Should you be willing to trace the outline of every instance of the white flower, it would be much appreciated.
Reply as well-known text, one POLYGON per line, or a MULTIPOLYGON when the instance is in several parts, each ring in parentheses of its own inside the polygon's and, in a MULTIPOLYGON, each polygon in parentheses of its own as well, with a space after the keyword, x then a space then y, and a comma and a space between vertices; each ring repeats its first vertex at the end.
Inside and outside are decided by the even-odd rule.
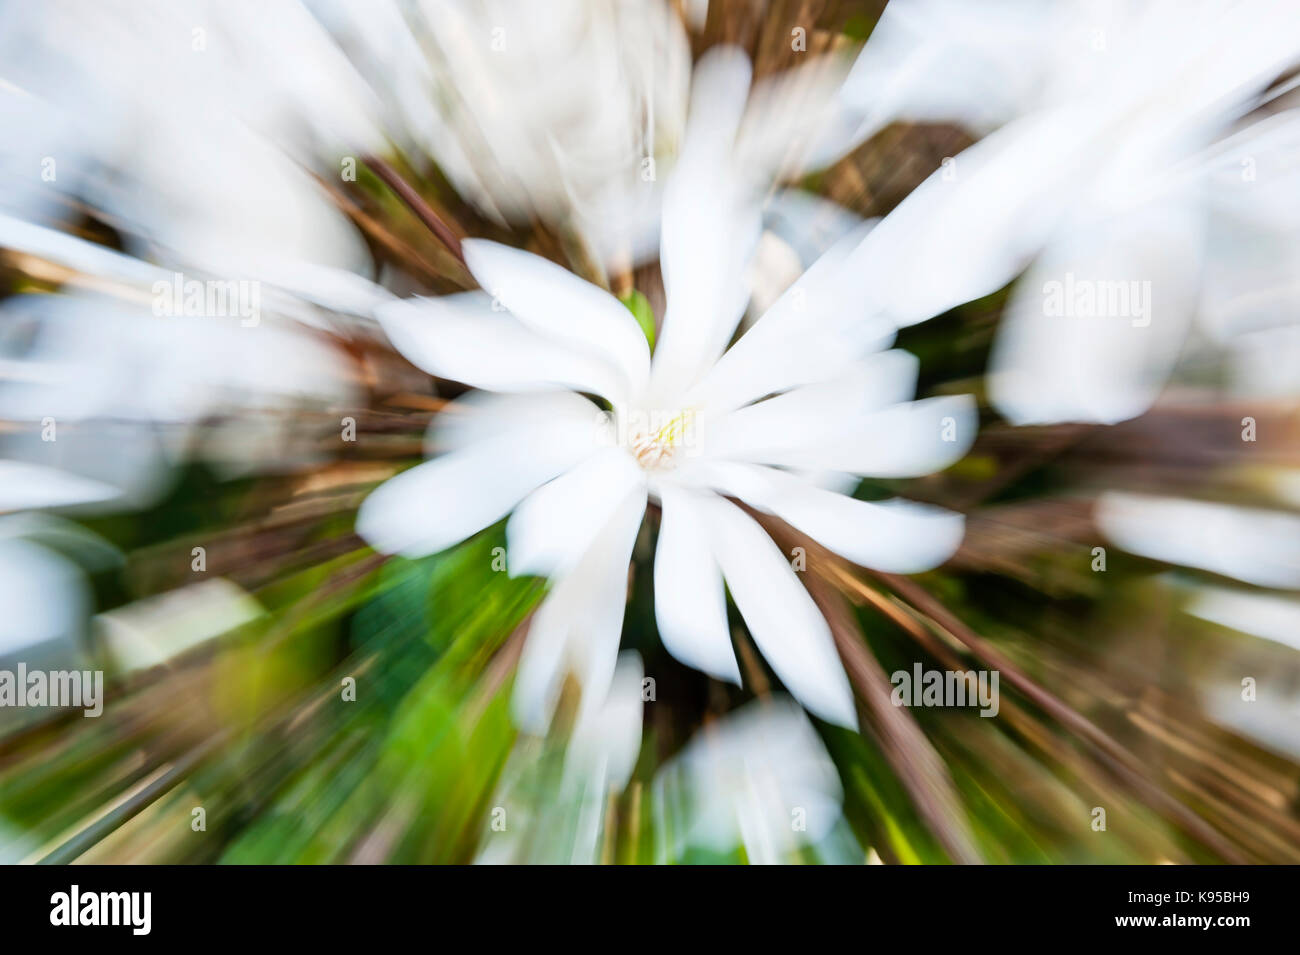
POLYGON ((74 1, 0 10, 0 171, 8 187, 0 195, 0 250, 21 272, 60 288, 57 294, 9 296, 0 307, 0 417, 28 424, 0 435, 0 453, 94 477, 124 492, 112 506, 145 503, 161 491, 172 464, 202 438, 206 455, 225 475, 301 462, 312 436, 287 427, 290 408, 351 402, 353 371, 343 352, 303 325, 364 332, 371 308, 390 294, 357 273, 373 271, 365 242, 311 172, 339 175, 340 145, 352 160, 388 142, 370 119, 368 92, 339 48, 303 4, 171 2, 82 3, 74 1), (255 312, 204 314, 159 309, 159 291, 180 278, 201 284, 238 283, 256 297, 255 312), (86 215, 112 231, 122 251, 74 235, 86 215), (58 441, 41 433, 45 421, 58 428, 58 441))
POLYGON ((690 49, 682 25, 668 4, 660 0, 631 4, 589 0, 554 0, 544 5, 517 0, 423 0, 418 9, 432 28, 427 34, 431 80, 424 96, 435 111, 436 125, 421 131, 421 143, 464 196, 490 215, 518 221, 535 214, 554 220, 573 210, 586 225, 598 225, 591 215, 598 208, 614 203, 623 212, 631 212, 640 186, 653 191, 653 164, 671 155, 681 134, 690 74, 690 49))
MULTIPOLYGON (((1196 323, 1214 341, 1257 350, 1262 340, 1239 337, 1292 315, 1300 298, 1294 278, 1300 223, 1295 197, 1300 110, 1256 122, 1251 113, 1281 91, 1263 92, 1300 58, 1293 4, 1269 2, 1001 3, 963 11, 961 3, 891 2, 846 87, 850 99, 917 119, 958 121, 990 134, 958 155, 909 196, 875 233, 864 255, 864 277, 901 277, 887 306, 900 323, 916 322, 998 290, 1033 262, 1011 293, 991 360, 990 400, 1014 424, 1078 420, 1111 423, 1145 412, 1164 385, 1196 323), (1063 287, 1071 302, 1053 300, 1063 287)), ((1281 341, 1295 354, 1295 338, 1270 336, 1269 344, 1281 341)))
POLYGON ((1192 567, 1265 588, 1300 589, 1300 517, 1283 510, 1236 506, 1232 504, 1114 491, 1103 493, 1096 505, 1095 522, 1110 540, 1130 552, 1168 563, 1192 567))
POLYGON ((725 854, 742 845, 750 864, 780 864, 801 846, 824 844, 841 822, 842 787, 835 767, 820 738, 801 711, 786 697, 756 701, 698 732, 679 755, 661 769, 655 778, 653 795, 660 832, 671 832, 672 843, 659 845, 659 860, 679 859, 692 846, 725 854))
MULTIPOLYGON (((1259 639, 1236 638, 1205 645, 1218 648, 1207 655, 1199 693, 1213 722, 1280 752, 1300 753, 1300 735, 1296 731, 1300 698, 1295 689, 1293 652, 1300 649, 1300 517, 1288 510, 1110 490, 1099 497, 1094 513, 1095 524, 1110 541, 1131 553, 1170 565, 1171 569, 1159 572, 1151 581, 1159 605, 1176 607, 1187 617, 1259 639), (1259 679, 1259 696, 1243 706, 1245 687, 1259 679)), ((1171 618, 1169 636, 1191 640, 1201 630, 1185 619, 1171 618)))
MULTIPOLYGON (((743 275, 757 231, 757 202, 725 172, 745 97, 697 95, 690 132, 664 200, 661 259, 668 303, 654 357, 632 314, 614 297, 543 258, 485 240, 464 242, 467 265, 486 292, 391 303, 376 312, 395 347, 427 372, 486 390, 458 401, 435 426, 433 438, 442 455, 388 481, 364 501, 357 529, 378 550, 415 556, 440 551, 506 516, 510 572, 551 576, 555 585, 534 617, 516 683, 516 715, 527 728, 545 726, 565 672, 573 672, 584 686, 583 706, 599 704, 614 668, 624 610, 628 563, 649 498, 662 508, 654 575, 656 617, 665 647, 677 658, 720 679, 740 682, 725 613, 724 580, 759 649, 789 690, 817 716, 855 726, 851 694, 826 624, 782 551, 730 497, 780 518, 852 561, 895 572, 923 571, 947 559, 962 537, 961 515, 903 502, 861 502, 822 485, 851 488, 854 475, 908 477, 942 469, 966 451, 976 428, 974 405, 966 396, 912 402, 918 362, 903 351, 885 351, 894 328, 876 318, 848 265, 859 233, 823 255, 731 349, 727 348, 748 299, 743 275), (607 413, 584 395, 607 402, 607 413)), ((732 58, 713 58, 701 81, 746 89, 747 77, 732 58)))
MULTIPOLYGON (((679 15, 666 0, 611 3, 605 0, 420 0, 397 12, 390 3, 371 3, 362 9, 338 0, 314 3, 313 10, 338 39, 382 103, 399 106, 384 128, 413 155, 431 156, 459 194, 488 218, 520 224, 538 218, 581 237, 596 260, 619 268, 654 257, 663 187, 683 143, 692 73, 690 43, 679 15)), ((761 190, 830 163, 872 132, 838 95, 849 63, 834 51, 827 55, 801 54, 799 67, 757 82, 735 148, 761 190)))
POLYGON ((111 487, 60 471, 20 462, 0 459, 0 608, 0 661, 58 660, 62 664, 84 662, 82 641, 93 600, 90 588, 78 566, 45 543, 58 542, 88 558, 100 559, 113 548, 96 536, 67 521, 47 515, 10 512, 71 506, 106 500, 117 494, 111 487))
POLYGON ((611 798, 625 791, 641 751, 643 715, 643 665, 637 652, 627 651, 621 653, 607 694, 600 705, 586 708, 564 744, 563 771, 556 787, 538 787, 530 776, 546 765, 547 750, 556 740, 520 735, 502 776, 494 802, 505 813, 506 827, 487 832, 476 862, 480 864, 594 864, 599 861, 611 798))
MULTIPOLYGON (((347 401, 353 393, 341 355, 294 323, 268 312, 256 327, 243 327, 239 316, 155 316, 146 299, 146 287, 123 288, 119 297, 77 292, 12 296, 0 306, 0 418, 27 424, 0 437, 1 455, 62 468, 111 484, 124 494, 118 505, 150 502, 169 485, 173 465, 197 448, 226 474, 286 468, 311 456, 311 448, 296 433, 289 410, 347 401)), ((166 275, 142 262, 119 255, 121 261, 166 275)))
POLYGON ((75 505, 106 500, 115 496, 117 490, 107 485, 54 469, 17 461, 0 459, 0 513, 75 505))
POLYGON ((118 228, 126 250, 143 258, 164 258, 190 268, 266 278, 305 261, 364 273, 370 259, 361 237, 311 176, 310 169, 338 176, 340 144, 352 152, 385 142, 367 118, 369 104, 351 66, 302 4, 142 0, 125 4, 62 0, 56 3, 4 8, 0 16, 0 171, 10 174, 0 208, 33 222, 54 225, 85 203, 118 228))

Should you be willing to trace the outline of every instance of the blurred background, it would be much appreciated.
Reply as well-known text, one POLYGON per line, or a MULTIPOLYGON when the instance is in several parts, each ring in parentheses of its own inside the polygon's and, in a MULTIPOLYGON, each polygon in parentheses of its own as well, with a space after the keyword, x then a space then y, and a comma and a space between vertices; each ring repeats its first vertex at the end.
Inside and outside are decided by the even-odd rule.
POLYGON ((1235 46, 1198 4, 988 4, 751 0, 86 3, 0 3, 0 669, 103 671, 104 709, 0 706, 0 861, 152 863, 1300 863, 1300 272, 1300 133, 1294 119, 1297 57, 1267 4, 1231 10, 1235 46), (583 719, 565 701, 545 738, 518 733, 508 711, 514 668, 546 581, 503 574, 504 523, 420 561, 375 553, 353 532, 356 508, 380 482, 425 458, 425 430, 461 386, 429 377, 392 349, 370 312, 391 298, 473 289, 456 240, 481 236, 536 251, 611 290, 651 322, 663 318, 663 283, 656 260, 658 197, 684 135, 693 62, 720 43, 747 51, 755 82, 735 164, 767 196, 748 318, 756 317, 834 241, 955 176, 989 204, 936 213, 931 229, 971 240, 952 272, 1000 244, 1015 248, 1013 271, 898 332, 897 345, 921 359, 920 396, 972 393, 981 401, 980 437, 959 464, 923 479, 863 481, 857 498, 911 497, 965 513, 966 541, 947 565, 909 579, 859 569, 778 528, 779 543, 807 548, 806 584, 830 619, 863 716, 861 734, 814 720, 787 697, 731 609, 744 689, 712 680, 667 655, 654 626, 649 519, 634 550, 619 668, 605 709, 583 719), (1073 242, 1114 250, 1136 233, 1170 257, 1134 270, 1182 313, 1136 356, 1126 342, 1035 335, 1046 280, 1076 269, 1073 242), (914 667, 998 671, 1000 711, 891 705, 889 674, 914 667), (232 284, 223 315, 185 318, 183 286, 163 312, 156 289, 177 277, 232 284), (1053 172, 985 180, 1008 141, 1053 172), (1199 101, 1190 80, 1223 71, 1199 101), (1069 135, 1033 131, 1064 115, 1069 135))

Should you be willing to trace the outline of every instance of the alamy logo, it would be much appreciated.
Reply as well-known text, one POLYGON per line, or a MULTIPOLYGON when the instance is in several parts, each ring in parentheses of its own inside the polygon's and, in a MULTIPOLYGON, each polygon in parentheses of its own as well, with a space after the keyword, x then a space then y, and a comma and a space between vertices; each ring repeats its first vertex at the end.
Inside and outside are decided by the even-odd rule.
POLYGON ((171 281, 159 280, 153 284, 153 315, 160 317, 239 317, 243 327, 254 327, 260 323, 260 282, 247 280, 186 280, 182 273, 176 272, 171 281))
POLYGON ((1000 709, 998 694, 999 671, 976 671, 924 670, 920 663, 915 663, 912 672, 901 670, 892 673, 889 680, 894 686, 890 701, 896 706, 919 707, 953 707, 980 706, 980 717, 995 717, 1000 709))
POLYGON ((1047 317, 1116 318, 1131 318, 1133 327, 1147 327, 1151 320, 1151 281, 1097 280, 1077 279, 1073 272, 1066 272, 1064 281, 1054 280, 1045 282, 1042 289, 1044 297, 1043 310, 1047 317))
POLYGON ((78 885, 73 884, 69 892, 56 892, 51 897, 50 924, 56 926, 130 926, 134 935, 148 935, 151 930, 151 892, 81 892, 78 885))
POLYGON ((86 717, 99 717, 103 710, 103 671, 27 670, 25 663, 19 662, 16 671, 0 670, 0 707, 82 707, 86 717))

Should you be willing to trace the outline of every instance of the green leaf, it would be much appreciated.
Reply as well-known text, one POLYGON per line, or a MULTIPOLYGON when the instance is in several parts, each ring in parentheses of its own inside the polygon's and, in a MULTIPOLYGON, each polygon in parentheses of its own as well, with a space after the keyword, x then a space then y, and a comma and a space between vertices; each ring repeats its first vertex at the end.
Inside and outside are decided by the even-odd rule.
POLYGON ((652 352, 655 344, 655 325, 653 312, 647 298, 638 290, 632 289, 625 295, 620 297, 620 301, 626 306, 633 315, 645 335, 652 352))

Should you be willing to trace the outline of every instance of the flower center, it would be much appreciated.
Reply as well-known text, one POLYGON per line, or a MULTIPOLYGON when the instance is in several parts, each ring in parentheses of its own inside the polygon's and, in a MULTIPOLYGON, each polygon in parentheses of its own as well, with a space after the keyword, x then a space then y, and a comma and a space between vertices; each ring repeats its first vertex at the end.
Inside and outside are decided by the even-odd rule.
POLYGON ((676 467, 681 455, 693 448, 695 438, 694 409, 672 412, 642 411, 629 412, 620 424, 620 442, 645 470, 668 470, 676 467))

